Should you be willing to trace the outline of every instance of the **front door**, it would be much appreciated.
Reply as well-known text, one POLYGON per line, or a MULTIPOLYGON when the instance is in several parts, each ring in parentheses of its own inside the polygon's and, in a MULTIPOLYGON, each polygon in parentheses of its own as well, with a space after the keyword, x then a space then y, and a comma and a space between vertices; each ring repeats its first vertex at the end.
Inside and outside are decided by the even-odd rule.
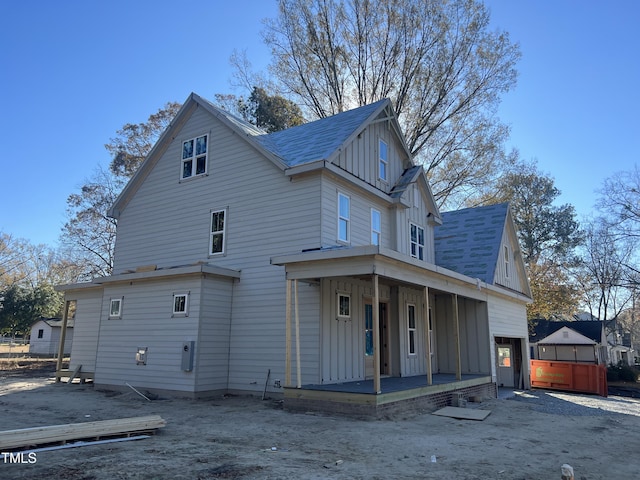
MULTIPOLYGON (((374 372, 374 355, 373 322, 373 307, 372 303, 365 303, 365 378, 373 378, 374 372)), ((389 363, 387 305, 386 303, 379 303, 379 327, 380 349, 380 375, 388 375, 389 363)))
POLYGON ((512 345, 506 344, 497 345, 498 353, 498 385, 505 387, 515 387, 514 378, 513 352, 512 345))

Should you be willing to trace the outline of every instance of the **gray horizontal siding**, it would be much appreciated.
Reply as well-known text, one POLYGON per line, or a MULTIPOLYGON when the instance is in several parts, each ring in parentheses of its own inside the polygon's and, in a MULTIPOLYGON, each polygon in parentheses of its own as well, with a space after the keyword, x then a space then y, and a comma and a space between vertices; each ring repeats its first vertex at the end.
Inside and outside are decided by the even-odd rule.
POLYGON ((76 310, 74 322, 73 339, 71 350, 70 369, 74 370, 81 364, 83 372, 95 372, 96 364, 96 353, 98 345, 98 336, 102 306, 102 289, 93 290, 78 292, 66 292, 66 300, 76 300, 76 310))

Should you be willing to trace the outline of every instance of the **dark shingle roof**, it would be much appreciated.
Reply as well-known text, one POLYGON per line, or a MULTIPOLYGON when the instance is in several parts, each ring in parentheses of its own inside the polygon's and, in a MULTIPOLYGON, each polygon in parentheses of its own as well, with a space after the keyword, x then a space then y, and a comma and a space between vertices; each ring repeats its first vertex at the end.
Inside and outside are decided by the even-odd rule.
POLYGON ((551 321, 542 319, 534 320, 533 332, 530 336, 530 342, 535 343, 551 335, 563 327, 567 327, 596 342, 596 343, 600 343, 601 339, 602 325, 602 321, 551 321))
POLYGON ((389 100, 380 100, 380 101, 332 116, 281 131, 254 137, 261 145, 283 159, 288 166, 294 166, 319 160, 326 159, 338 149, 347 139, 353 133, 384 103, 389 100))
POLYGON ((478 278, 486 283, 493 284, 498 257, 508 211, 508 203, 465 209, 442 213, 442 225, 435 228, 435 264, 473 278, 478 278))

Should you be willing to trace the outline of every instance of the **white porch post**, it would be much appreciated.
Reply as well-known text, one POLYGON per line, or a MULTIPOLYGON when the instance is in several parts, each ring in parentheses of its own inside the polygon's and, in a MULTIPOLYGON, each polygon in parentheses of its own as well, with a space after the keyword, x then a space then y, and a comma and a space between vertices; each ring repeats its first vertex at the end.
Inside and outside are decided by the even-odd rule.
POLYGON ((299 321, 298 298, 298 281, 297 278, 294 282, 294 294, 295 316, 296 345, 296 354, 297 380, 296 387, 301 389, 301 376, 300 353, 300 342, 299 321))
POLYGON ((426 356, 427 378, 427 385, 432 385, 432 373, 431 350, 429 315, 429 290, 427 286, 425 286, 423 292, 423 306, 424 304, 423 313, 423 320, 425 332, 426 356))
POLYGON ((373 322, 373 331, 374 363, 374 392, 378 394, 381 393, 380 366, 380 344, 379 321, 379 294, 378 275, 373 273, 373 284, 374 294, 372 310, 373 322))
POLYGON ((66 299, 64 312, 58 349, 58 356, 56 364, 56 382, 60 382, 61 378, 57 374, 62 370, 62 366, 64 354, 64 347, 66 339, 66 331, 68 322, 68 318, 70 305, 70 301, 66 299))
POLYGON ((452 310, 454 325, 454 331, 456 358, 456 378, 459 382, 461 379, 461 354, 460 341, 459 320, 458 303, 458 299, 457 294, 452 294, 452 310))
POLYGON ((285 352, 285 386, 291 386, 291 284, 292 280, 286 279, 286 307, 285 330, 285 341, 286 345, 285 352))

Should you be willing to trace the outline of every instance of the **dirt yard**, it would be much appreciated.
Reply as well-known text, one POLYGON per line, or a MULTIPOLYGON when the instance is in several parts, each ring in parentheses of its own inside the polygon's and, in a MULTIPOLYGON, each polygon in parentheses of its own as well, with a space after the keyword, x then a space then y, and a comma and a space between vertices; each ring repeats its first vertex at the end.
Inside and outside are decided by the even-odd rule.
POLYGON ((133 392, 119 393, 100 391, 89 385, 53 383, 54 364, 50 362, 27 362, 1 360, 0 393, 1 430, 159 414, 168 422, 156 435, 146 439, 42 452, 36 452, 35 462, 18 464, 0 460, 0 478, 5 479, 286 479, 545 479, 561 479, 561 464, 573 465, 576 480, 640 479, 640 399, 612 396, 607 398, 540 391, 523 392, 514 399, 486 401, 476 407, 492 411, 484 421, 460 420, 419 412, 411 416, 367 421, 324 415, 287 413, 277 399, 264 400, 247 397, 224 397, 198 401, 161 398, 149 402, 133 392))

